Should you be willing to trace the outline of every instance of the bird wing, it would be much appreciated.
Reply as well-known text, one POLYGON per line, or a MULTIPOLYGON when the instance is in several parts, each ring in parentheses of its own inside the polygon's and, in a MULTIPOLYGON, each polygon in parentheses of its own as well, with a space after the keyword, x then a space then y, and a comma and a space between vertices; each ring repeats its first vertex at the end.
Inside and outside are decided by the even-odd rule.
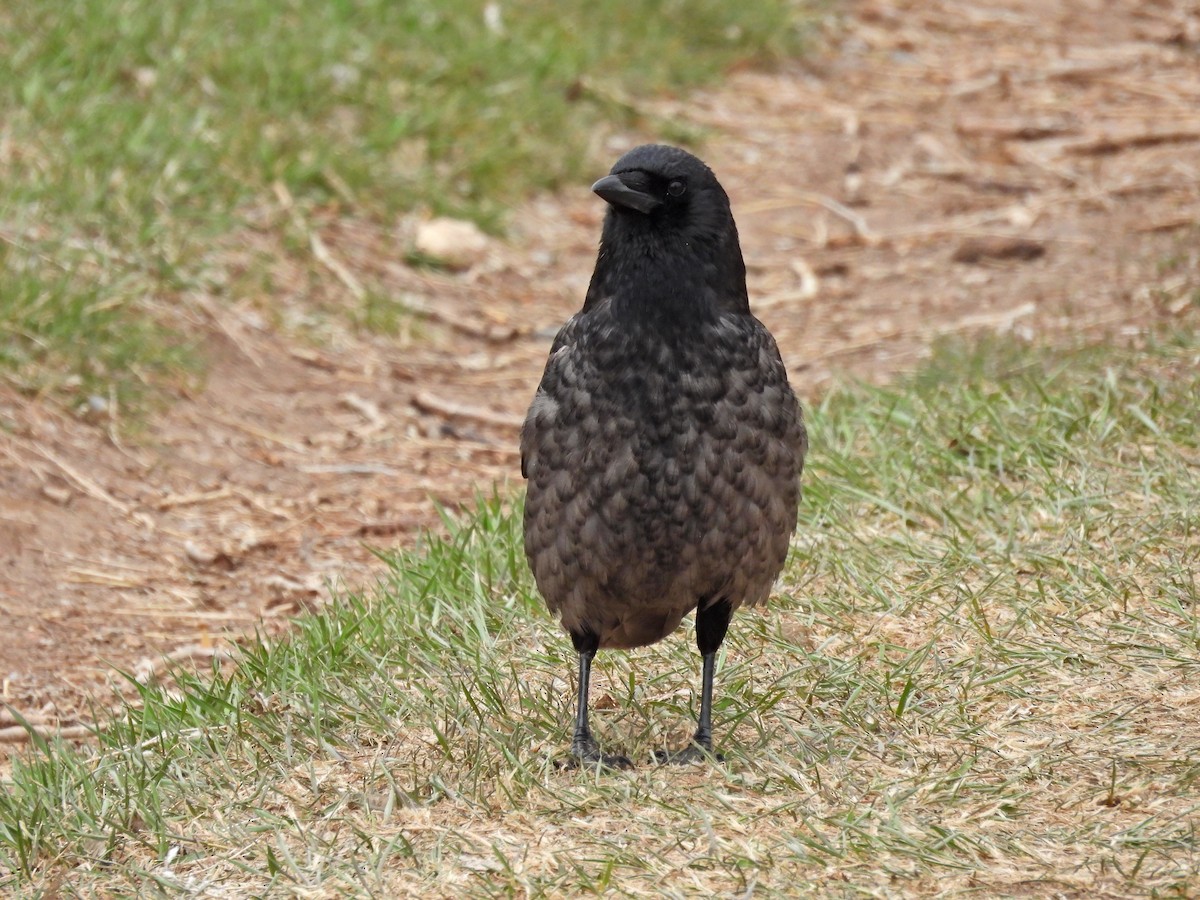
POLYGON ((576 341, 580 330, 583 313, 579 313, 568 320, 558 332, 552 344, 540 383, 521 430, 520 439, 521 473, 524 480, 529 478, 529 466, 536 449, 537 439, 537 414, 546 400, 549 392, 561 377, 561 371, 569 362, 568 357, 576 341))
POLYGON ((794 421, 789 429, 789 440, 796 452, 796 470, 795 474, 797 481, 801 477, 809 446, 808 436, 804 423, 802 410, 790 387, 781 353, 776 341, 767 328, 756 318, 751 315, 751 319, 755 324, 755 330, 760 335, 764 345, 766 357, 769 361, 767 366, 772 378, 787 386, 787 393, 792 397, 789 406, 794 412, 794 421))

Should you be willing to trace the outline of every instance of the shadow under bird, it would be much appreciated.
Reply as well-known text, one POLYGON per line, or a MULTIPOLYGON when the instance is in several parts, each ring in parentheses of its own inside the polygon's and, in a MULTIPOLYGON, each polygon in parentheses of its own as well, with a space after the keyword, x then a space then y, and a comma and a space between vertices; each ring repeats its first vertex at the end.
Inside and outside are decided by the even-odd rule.
POLYGON ((637 648, 666 638, 693 609, 703 678, 698 725, 691 745, 658 758, 672 763, 699 760, 712 753, 711 712, 715 658, 736 608, 763 603, 783 565, 796 519, 807 436, 776 342, 750 311, 742 253, 728 197, 710 169, 693 155, 671 146, 644 145, 628 152, 591 189, 608 204, 597 261, 582 309, 559 330, 521 432, 521 472, 528 481, 524 521, 525 550, 539 589, 572 640, 579 662, 577 710, 570 760, 617 768, 632 765, 626 756, 602 753, 587 724, 590 667, 597 650, 637 648))

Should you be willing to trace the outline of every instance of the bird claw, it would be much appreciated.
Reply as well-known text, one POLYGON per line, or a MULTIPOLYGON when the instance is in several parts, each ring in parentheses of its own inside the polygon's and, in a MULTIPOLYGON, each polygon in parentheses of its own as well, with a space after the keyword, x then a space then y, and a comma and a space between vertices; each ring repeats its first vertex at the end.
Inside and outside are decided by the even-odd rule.
POLYGON ((687 765, 706 762, 724 762, 725 758, 723 754, 714 752, 709 748, 704 748, 694 743, 679 751, 654 751, 654 761, 659 764, 682 765, 687 765))

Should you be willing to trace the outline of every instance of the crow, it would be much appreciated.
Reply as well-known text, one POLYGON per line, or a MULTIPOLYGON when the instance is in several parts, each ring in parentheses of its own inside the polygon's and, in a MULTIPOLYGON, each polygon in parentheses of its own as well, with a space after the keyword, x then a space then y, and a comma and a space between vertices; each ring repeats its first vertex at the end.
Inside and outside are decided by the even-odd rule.
POLYGON ((750 312, 743 257, 727 194, 707 165, 681 148, 645 144, 623 155, 591 189, 608 204, 596 264, 582 307, 558 332, 520 434, 521 470, 528 483, 524 517, 524 548, 540 593, 571 639, 578 656, 577 712, 568 764, 591 763, 610 768, 629 767, 627 756, 602 753, 588 726, 588 692, 592 660, 599 649, 630 649, 658 642, 673 632, 687 613, 695 610, 696 640, 702 659, 702 692, 697 728, 691 743, 678 752, 657 754, 660 761, 691 762, 712 753, 711 711, 715 658, 736 608, 763 603, 782 567, 797 520, 799 480, 808 443, 802 415, 773 336, 750 312))

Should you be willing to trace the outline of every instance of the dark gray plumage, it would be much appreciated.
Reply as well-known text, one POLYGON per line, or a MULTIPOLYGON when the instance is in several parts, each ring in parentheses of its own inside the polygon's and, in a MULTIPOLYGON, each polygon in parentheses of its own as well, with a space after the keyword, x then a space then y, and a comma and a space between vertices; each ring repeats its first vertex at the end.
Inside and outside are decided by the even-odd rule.
POLYGON ((524 525, 526 554, 545 602, 559 616, 579 655, 580 677, 573 757, 610 766, 629 766, 628 758, 601 753, 587 725, 587 692, 592 658, 599 648, 635 648, 659 641, 675 630, 685 614, 696 609, 697 643, 705 664, 700 717, 693 745, 667 758, 685 762, 711 750, 712 666, 734 609, 764 602, 782 566, 796 521, 799 481, 808 439, 774 339, 749 310, 744 263, 727 195, 706 165, 681 149, 649 144, 626 153, 592 189, 609 203, 594 272, 582 309, 559 331, 521 433, 522 473, 528 480, 524 525))

